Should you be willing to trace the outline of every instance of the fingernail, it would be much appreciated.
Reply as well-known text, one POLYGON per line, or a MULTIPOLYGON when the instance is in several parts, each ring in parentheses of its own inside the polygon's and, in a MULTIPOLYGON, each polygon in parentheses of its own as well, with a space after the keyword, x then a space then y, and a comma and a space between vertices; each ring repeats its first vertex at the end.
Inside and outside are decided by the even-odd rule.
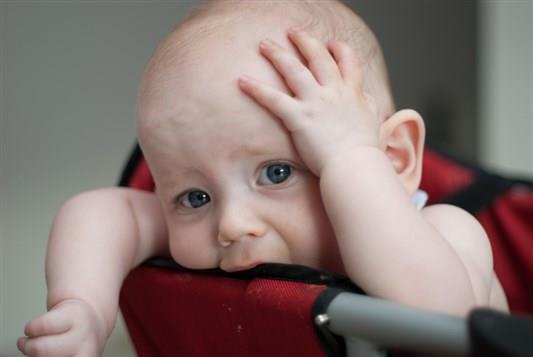
POLYGON ((250 82, 250 78, 248 76, 244 75, 239 77, 239 82, 243 83, 245 84, 250 82))

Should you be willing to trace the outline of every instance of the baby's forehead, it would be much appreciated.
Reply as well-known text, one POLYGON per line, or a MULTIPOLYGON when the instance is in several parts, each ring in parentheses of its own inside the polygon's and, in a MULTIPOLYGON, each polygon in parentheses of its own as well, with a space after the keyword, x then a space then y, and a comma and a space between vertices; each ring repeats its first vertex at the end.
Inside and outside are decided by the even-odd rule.
POLYGON ((233 105, 235 101, 251 101, 239 90, 237 79, 243 75, 249 75, 285 92, 289 92, 280 76, 266 59, 261 56, 258 50, 258 44, 260 40, 267 37, 275 39, 289 49, 290 45, 285 31, 279 28, 273 30, 262 28, 253 33, 243 34, 240 23, 233 26, 226 26, 223 30, 210 32, 194 37, 188 36, 194 28, 171 34, 158 50, 148 65, 140 91, 139 103, 140 115, 144 119, 170 116, 177 112, 193 112, 197 110, 207 110, 222 105, 233 105))
POLYGON ((304 28, 325 42, 333 38, 350 42, 354 38, 358 38, 358 42, 363 43, 365 38, 364 23, 344 5, 337 1, 326 0, 316 1, 233 1, 218 0, 207 2, 207 6, 201 7, 175 29, 163 42, 154 55, 148 67, 153 70, 173 68, 190 74, 190 66, 206 65, 220 63, 223 58, 227 60, 226 65, 237 65, 231 61, 245 60, 250 53, 258 55, 258 42, 265 38, 272 38, 287 48, 294 49, 287 39, 286 32, 289 27, 296 26, 304 28), (354 29, 361 33, 353 38, 354 29))
MULTIPOLYGON (((304 1, 287 2, 288 6, 284 7, 273 1, 241 2, 217 0, 208 3, 208 7, 194 15, 183 23, 163 41, 147 66, 139 93, 138 108, 138 118, 144 121, 156 117, 168 117, 178 111, 194 111, 196 106, 214 106, 222 104, 221 98, 229 103, 238 97, 242 101, 244 97, 237 86, 237 79, 242 75, 249 75, 281 90, 289 92, 284 82, 272 66, 260 54, 258 48, 259 41, 265 38, 273 39, 298 56, 297 52, 286 36, 288 27, 296 25, 311 28, 314 35, 320 35, 324 41, 330 28, 344 29, 341 24, 332 25, 334 19, 343 19, 355 26, 358 21, 356 15, 345 9, 335 1, 308 2, 304 1), (318 18, 313 12, 322 11, 322 17, 318 18)), ((340 31, 339 34, 352 33, 349 31, 340 31)))
POLYGON ((296 53, 289 41, 286 33, 289 26, 282 26, 276 20, 258 22, 251 18, 240 18, 220 24, 221 19, 208 19, 181 27, 169 36, 154 57, 153 65, 163 67, 167 65, 167 69, 189 73, 195 69, 210 72, 214 69, 218 70, 217 75, 224 75, 223 69, 239 68, 264 59, 259 54, 258 45, 261 40, 268 38, 275 40, 283 46, 296 53))

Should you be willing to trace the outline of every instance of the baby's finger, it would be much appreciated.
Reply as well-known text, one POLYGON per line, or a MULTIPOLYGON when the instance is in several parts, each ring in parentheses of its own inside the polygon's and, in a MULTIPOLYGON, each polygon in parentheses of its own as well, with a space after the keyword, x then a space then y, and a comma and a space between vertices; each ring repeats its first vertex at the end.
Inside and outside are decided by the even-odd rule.
POLYGON ((297 47, 299 51, 306 60, 309 68, 319 83, 325 85, 337 81, 341 78, 337 64, 323 43, 306 32, 296 28, 294 28, 288 31, 289 38, 293 44, 297 47))
POLYGON ((260 51, 272 64, 281 75, 293 93, 298 97, 303 98, 312 90, 317 86, 317 82, 315 78, 308 68, 294 55, 272 40, 267 39, 262 41, 260 44, 260 51))
POLYGON ((67 331, 71 328, 72 324, 70 319, 68 315, 63 311, 59 310, 50 310, 50 311, 32 320, 26 324, 24 332, 27 336, 31 337, 35 337, 45 335, 50 335, 62 333, 67 331))
POLYGON ((73 338, 67 334, 60 334, 62 335, 45 336, 33 338, 20 338, 17 342, 17 346, 21 352, 27 356, 47 356, 60 357, 64 356, 66 357, 75 355, 77 343, 71 339, 73 338))
POLYGON ((17 340, 17 348, 23 353, 24 353, 25 347, 25 345, 28 339, 29 338, 25 336, 23 337, 19 337, 17 340))
POLYGON ((356 84, 359 89, 362 89, 362 68, 359 57, 353 49, 347 44, 343 42, 335 40, 329 41, 328 47, 335 59, 343 79, 351 83, 356 84))
POLYGON ((246 76, 239 77, 239 85, 242 91, 252 98, 259 104, 264 107, 277 117, 281 119, 287 128, 291 130, 294 125, 292 121, 293 116, 296 111, 296 106, 297 104, 292 97, 274 88, 259 81, 246 76))

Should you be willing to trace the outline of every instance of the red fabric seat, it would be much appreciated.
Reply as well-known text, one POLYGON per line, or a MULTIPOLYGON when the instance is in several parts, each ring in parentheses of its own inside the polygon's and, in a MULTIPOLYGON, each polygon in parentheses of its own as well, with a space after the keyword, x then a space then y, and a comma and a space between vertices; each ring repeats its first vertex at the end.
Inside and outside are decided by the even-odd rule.
POLYGON ((311 308, 318 294, 325 290, 327 286, 264 278, 242 279, 191 272, 178 272, 171 270, 145 266, 133 271, 124 284, 121 299, 121 308, 138 355, 145 356, 323 356, 319 341, 316 337, 313 325, 310 321, 311 308))

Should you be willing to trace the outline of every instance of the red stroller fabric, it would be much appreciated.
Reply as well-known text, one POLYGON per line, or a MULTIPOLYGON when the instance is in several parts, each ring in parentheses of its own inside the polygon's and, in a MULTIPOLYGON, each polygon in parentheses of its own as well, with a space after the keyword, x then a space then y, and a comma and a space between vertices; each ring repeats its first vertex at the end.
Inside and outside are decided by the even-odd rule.
POLYGON ((476 216, 488 233, 492 245, 495 268, 497 274, 508 297, 511 311, 533 315, 533 190, 519 187, 515 187, 498 197, 491 206, 485 208, 478 212, 476 216))
MULTIPOLYGON (((285 281, 278 278, 256 277, 242 279, 191 272, 183 272, 146 266, 140 266, 129 275, 122 288, 120 305, 135 347, 139 356, 174 356, 178 355, 209 356, 323 356, 313 325, 311 310, 314 300, 326 287, 320 284, 285 281)), ((487 231, 494 251, 495 270, 503 285, 512 311, 533 314, 533 300, 528 296, 533 290, 533 186, 530 182, 506 180, 432 151, 425 151, 422 187, 429 194, 430 203, 447 202, 461 206, 476 216, 487 231)), ((153 190, 154 185, 147 166, 138 147, 129 160, 120 185, 146 190, 153 190)))
POLYGON ((241 279, 194 272, 180 272, 152 267, 142 267, 132 272, 124 284, 121 299, 121 309, 125 317, 138 356, 324 356, 310 319, 312 306, 318 295, 328 287, 321 285, 264 278, 241 279))

